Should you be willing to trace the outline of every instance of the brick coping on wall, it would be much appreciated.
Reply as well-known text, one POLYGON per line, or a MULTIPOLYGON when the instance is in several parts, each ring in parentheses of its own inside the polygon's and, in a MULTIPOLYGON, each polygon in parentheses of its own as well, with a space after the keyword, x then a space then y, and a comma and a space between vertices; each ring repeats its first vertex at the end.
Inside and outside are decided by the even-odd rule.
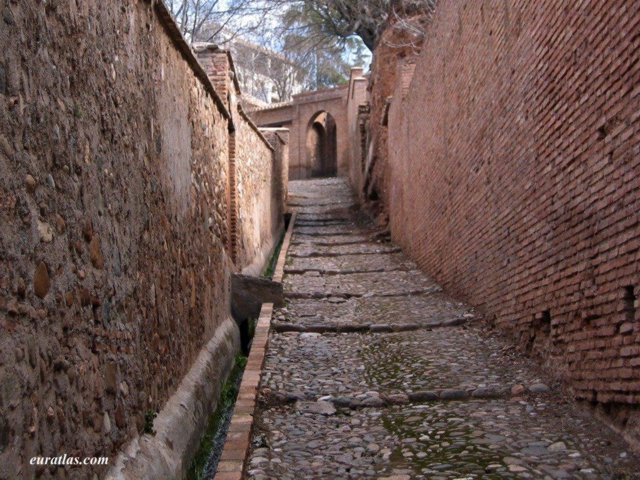
MULTIPOLYGON (((184 38, 170 12, 163 1, 154 2, 153 0, 145 0, 152 4, 157 16, 167 35, 171 40, 176 48, 190 67, 195 75, 202 83, 207 91, 213 98, 220 112, 227 120, 231 122, 231 127, 234 128, 232 115, 224 103, 204 69, 198 60, 192 48, 184 38)), ((240 107, 239 110, 240 115, 250 126, 267 146, 272 150, 274 149, 250 117, 240 107)))
MULTIPOLYGON (((249 452, 250 443, 259 386, 264 360, 268 345, 268 338, 273 310, 273 303, 263 303, 261 309, 246 367, 243 376, 220 461, 214 479, 219 480, 241 480, 244 472, 244 464, 249 452)), ((293 212, 274 271, 273 280, 277 282, 282 282, 286 257, 293 231, 297 212, 293 212)))
POLYGON ((176 48, 181 54, 194 73, 214 100, 220 112, 227 120, 231 119, 230 113, 214 87, 205 71, 199 62, 190 46, 184 38, 167 7, 165 6, 163 1, 145 0, 153 6, 156 14, 167 35, 171 40, 176 48))

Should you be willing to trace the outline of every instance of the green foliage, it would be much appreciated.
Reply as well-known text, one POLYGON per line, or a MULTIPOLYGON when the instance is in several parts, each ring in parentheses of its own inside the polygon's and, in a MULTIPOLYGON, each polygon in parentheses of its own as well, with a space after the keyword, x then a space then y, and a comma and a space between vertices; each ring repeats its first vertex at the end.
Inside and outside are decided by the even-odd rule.
POLYGON ((235 363, 236 367, 242 370, 246 367, 248 361, 247 357, 241 354, 236 355, 235 363))
POLYGON ((210 416, 209 421, 199 448, 191 464, 186 478, 190 480, 205 480, 205 469, 216 443, 220 439, 221 429, 225 428, 225 422, 228 413, 233 409, 239 390, 240 380, 247 363, 247 357, 239 354, 235 357, 234 366, 228 378, 225 382, 222 388, 219 401, 215 412, 210 416))
POLYGON ((148 434, 155 435, 155 431, 153 427, 153 425, 154 421, 157 416, 157 412, 152 410, 148 410, 145 414, 144 419, 144 424, 143 433, 148 434))
POLYGON ((253 319, 251 318, 248 320, 249 324, 248 334, 250 338, 253 338, 254 337, 258 321, 258 319, 253 319))
POLYGON ((284 230, 281 235, 277 245, 271 257, 262 274, 263 277, 267 278, 272 279, 274 274, 277 263, 281 250, 285 234, 284 230))
POLYGON ((290 2, 284 17, 284 23, 299 25, 298 31, 305 31, 301 34, 307 37, 322 38, 343 43, 358 36, 372 52, 375 47, 381 33, 386 26, 391 5, 391 0, 336 0, 329 2, 322 0, 299 0, 290 2))
POLYGON ((279 37, 281 43, 276 48, 294 62, 302 67, 304 74, 303 84, 305 89, 319 89, 333 87, 344 83, 348 80, 351 64, 349 57, 349 52, 357 51, 362 53, 366 51, 360 39, 352 35, 340 36, 327 27, 327 23, 317 10, 311 7, 312 2, 290 2, 280 18, 282 33, 279 37))

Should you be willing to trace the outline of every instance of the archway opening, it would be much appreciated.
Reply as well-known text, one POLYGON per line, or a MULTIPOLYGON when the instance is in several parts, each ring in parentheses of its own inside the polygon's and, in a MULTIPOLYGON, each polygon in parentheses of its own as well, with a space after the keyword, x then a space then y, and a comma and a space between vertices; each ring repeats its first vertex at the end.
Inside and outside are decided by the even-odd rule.
POLYGON ((319 111, 311 119, 307 127, 306 149, 307 153, 307 167, 311 177, 327 177, 336 176, 337 172, 337 154, 336 123, 334 118, 327 111, 319 111))

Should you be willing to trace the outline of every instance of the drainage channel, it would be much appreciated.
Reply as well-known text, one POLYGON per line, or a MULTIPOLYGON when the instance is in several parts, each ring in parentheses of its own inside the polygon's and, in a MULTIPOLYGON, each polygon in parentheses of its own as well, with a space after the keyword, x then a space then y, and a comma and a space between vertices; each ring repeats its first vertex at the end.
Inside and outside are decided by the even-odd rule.
POLYGON ((219 404, 214 413, 211 417, 198 451, 187 474, 187 480, 208 480, 213 478, 222 453, 228 430, 231 421, 247 358, 241 355, 236 355, 234 367, 222 389, 219 404))
MULTIPOLYGON (((210 418, 203 438, 186 476, 187 480, 209 480, 214 478, 218 468, 232 421, 248 358, 242 354, 238 354, 235 359, 234 366, 222 389, 218 406, 210 418)), ((285 214, 285 228, 261 276, 278 281, 282 281, 284 257, 290 241, 294 218, 289 214, 285 214)), ((252 344, 258 319, 249 319, 249 336, 242 348, 243 352, 250 354, 252 344)))

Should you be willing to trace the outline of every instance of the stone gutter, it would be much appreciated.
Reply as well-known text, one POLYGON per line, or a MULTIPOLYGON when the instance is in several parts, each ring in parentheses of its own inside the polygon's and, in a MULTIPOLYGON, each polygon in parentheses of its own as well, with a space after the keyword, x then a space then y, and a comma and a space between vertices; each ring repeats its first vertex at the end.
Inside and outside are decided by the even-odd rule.
MULTIPOLYGON (((251 436, 254 422, 254 414, 257 402, 258 389, 260 382, 265 356, 268 346, 268 339, 273 309, 273 303, 263 303, 261 309, 247 364, 245 369, 221 458, 214 479, 219 480, 241 480, 243 477, 245 462, 249 452, 251 436)), ((287 252, 290 244, 297 213, 293 211, 274 272, 273 281, 282 282, 287 252)))
POLYGON ((221 388, 232 369, 235 356, 240 349, 240 337, 238 328, 233 318, 227 317, 217 330, 209 342, 203 347, 191 368, 181 382, 177 390, 168 400, 156 418, 153 425, 156 434, 143 434, 130 441, 125 450, 120 453, 104 478, 106 480, 142 480, 173 479, 183 478, 188 469, 209 417, 217 407, 221 388))

